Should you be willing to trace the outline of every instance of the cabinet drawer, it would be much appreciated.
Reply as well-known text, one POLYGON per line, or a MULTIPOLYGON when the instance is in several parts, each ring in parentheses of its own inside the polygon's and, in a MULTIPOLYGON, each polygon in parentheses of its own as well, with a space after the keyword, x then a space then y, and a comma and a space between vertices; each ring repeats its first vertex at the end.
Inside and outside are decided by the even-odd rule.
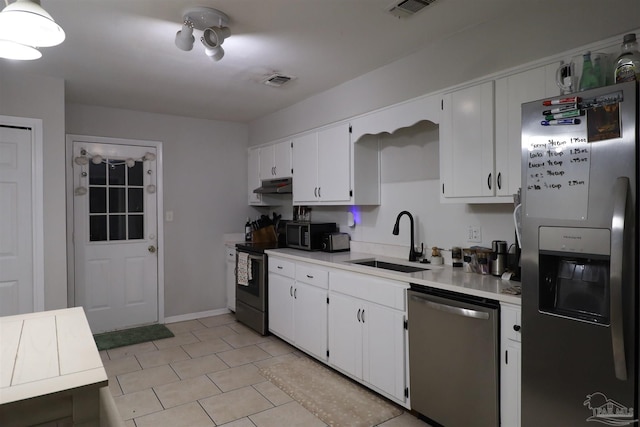
POLYGON ((328 271, 306 264, 298 263, 296 267, 295 277, 297 281, 303 282, 324 289, 328 289, 328 271))
POLYGON ((404 311, 405 309, 405 297, 406 289, 409 287, 407 283, 386 279, 370 275, 343 271, 331 271, 331 290, 385 306, 404 311))
POLYGON ((295 263, 285 260, 278 258, 268 257, 268 272, 279 274, 287 277, 294 278, 295 276, 295 263))
POLYGON ((501 332, 503 337, 516 342, 521 342, 521 311, 519 307, 505 305, 501 305, 501 332))

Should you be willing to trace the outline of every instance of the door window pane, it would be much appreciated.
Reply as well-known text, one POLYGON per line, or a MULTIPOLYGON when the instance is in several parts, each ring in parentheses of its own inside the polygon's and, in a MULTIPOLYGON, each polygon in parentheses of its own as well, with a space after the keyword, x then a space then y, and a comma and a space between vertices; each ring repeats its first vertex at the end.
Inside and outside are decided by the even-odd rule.
POLYGON ((109 169, 108 173, 109 177, 108 182, 109 180, 109 185, 126 185, 125 178, 125 172, 126 166, 122 160, 109 160, 109 169))
POLYGON ((134 239, 143 239, 144 233, 144 223, 143 219, 144 219, 143 215, 129 215, 128 219, 129 227, 129 234, 128 238, 131 240, 134 239))
POLYGON ((136 161, 134 166, 132 168, 128 168, 128 184, 131 186, 144 186, 143 179, 143 161, 136 161))
POLYGON ((95 164, 89 160, 89 185, 106 185, 106 164, 102 162, 99 164, 95 164))
POLYGON ((90 236, 89 241, 107 241, 107 224, 106 215, 99 215, 97 216, 89 216, 90 230, 90 236))
POLYGON ((89 213, 107 213, 106 188, 100 187, 90 187, 89 192, 89 213))
POLYGON ((139 240, 144 239, 145 190, 144 185, 144 165, 142 160, 135 161, 133 167, 127 167, 125 159, 106 159, 98 165, 89 162, 89 213, 90 241, 104 241, 139 240))
POLYGON ((109 213, 125 213, 126 211, 125 188, 115 188, 111 187, 109 190, 109 213))
POLYGON ((128 212, 143 212, 143 202, 144 190, 140 188, 129 188, 128 193, 128 212))
POLYGON ((109 240, 126 240, 126 215, 109 215, 109 240))

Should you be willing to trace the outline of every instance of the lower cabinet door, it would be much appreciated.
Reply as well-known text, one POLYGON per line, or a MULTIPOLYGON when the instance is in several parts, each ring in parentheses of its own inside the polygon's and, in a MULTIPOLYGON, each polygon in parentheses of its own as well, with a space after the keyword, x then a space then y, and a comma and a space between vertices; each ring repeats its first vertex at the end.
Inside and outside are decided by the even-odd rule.
POLYGON ((501 398, 501 424, 506 427, 520 427, 521 423, 520 418, 521 382, 521 344, 509 340, 502 352, 501 398))
POLYGON ((293 308, 294 300, 293 296, 294 284, 294 279, 275 274, 269 274, 269 291, 268 312, 269 330, 282 338, 293 342, 294 336, 294 315, 293 308))
POLYGON ((406 375, 405 370, 405 345, 406 335, 404 327, 405 318, 404 313, 374 304, 369 303, 365 305, 363 314, 361 315, 363 328, 363 380, 375 387, 387 393, 400 400, 405 400, 406 375))
POLYGON ((330 364, 358 378, 362 378, 362 325, 360 321, 360 317, 362 312, 362 305, 360 301, 340 294, 330 293, 329 314, 329 358, 330 364))
POLYGON ((327 290, 305 284, 297 281, 294 293, 294 316, 295 320, 294 329, 294 342, 301 348, 322 360, 327 360, 327 290))

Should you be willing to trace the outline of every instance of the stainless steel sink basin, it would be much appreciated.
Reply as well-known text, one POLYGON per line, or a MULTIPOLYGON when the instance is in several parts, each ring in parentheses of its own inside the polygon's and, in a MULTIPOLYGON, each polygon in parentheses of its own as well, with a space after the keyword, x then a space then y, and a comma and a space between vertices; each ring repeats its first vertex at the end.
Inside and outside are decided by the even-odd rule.
POLYGON ((364 260, 360 260, 350 261, 350 263, 360 265, 367 266, 384 269, 407 273, 423 271, 430 270, 427 268, 418 267, 414 266, 410 266, 386 262, 373 259, 368 259, 364 260))

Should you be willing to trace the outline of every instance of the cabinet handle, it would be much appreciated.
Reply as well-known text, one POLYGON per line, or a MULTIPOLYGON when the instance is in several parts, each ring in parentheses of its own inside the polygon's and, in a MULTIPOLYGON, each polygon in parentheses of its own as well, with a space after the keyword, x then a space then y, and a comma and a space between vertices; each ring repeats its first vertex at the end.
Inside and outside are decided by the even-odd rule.
POLYGON ((316 197, 318 197, 317 195, 317 191, 318 187, 314 187, 314 197, 318 198, 316 197))
POLYGON ((275 166, 273 167, 272 168, 272 175, 276 175, 276 166, 275 166))
POLYGON ((290 286, 290 296, 294 297, 293 296, 293 288, 294 287, 290 286))
POLYGON ((277 268, 278 269, 282 270, 283 268, 283 266, 278 265, 277 268))
POLYGON ((497 188, 500 190, 502 188, 501 183, 501 172, 499 172, 497 176, 497 188))
POLYGON ((321 187, 318 187, 318 197, 321 198, 321 187))
POLYGON ((362 310, 360 309, 359 308, 357 315, 358 322, 361 322, 360 315, 360 314, 362 310))
POLYGON ((294 289, 294 291, 293 295, 294 299, 297 299, 297 289, 298 288, 294 289))
POLYGON ((488 188, 491 190, 492 188, 491 182, 492 178, 492 173, 489 173, 487 181, 488 188))
POLYGON ((521 326, 519 325, 513 325, 513 330, 517 332, 519 332, 521 330, 521 326))
POLYGON ((311 275, 309 275, 307 273, 306 277, 310 279, 313 279, 315 277, 311 275))
POLYGON ((366 310, 362 309, 361 317, 362 321, 362 323, 365 323, 365 311, 366 310))

